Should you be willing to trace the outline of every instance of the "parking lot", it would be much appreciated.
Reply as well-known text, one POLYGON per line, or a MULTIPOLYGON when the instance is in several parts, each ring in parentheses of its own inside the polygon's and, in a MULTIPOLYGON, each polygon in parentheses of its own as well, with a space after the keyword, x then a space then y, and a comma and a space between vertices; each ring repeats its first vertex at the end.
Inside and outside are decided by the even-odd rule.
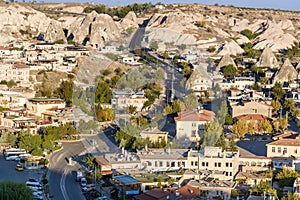
POLYGON ((6 161, 2 154, 1 153, 0 160, 0 181, 2 181, 7 180, 21 183, 25 183, 29 178, 38 178, 40 179, 45 171, 45 170, 38 169, 40 170, 31 170, 17 171, 15 168, 17 162, 13 161, 6 161))

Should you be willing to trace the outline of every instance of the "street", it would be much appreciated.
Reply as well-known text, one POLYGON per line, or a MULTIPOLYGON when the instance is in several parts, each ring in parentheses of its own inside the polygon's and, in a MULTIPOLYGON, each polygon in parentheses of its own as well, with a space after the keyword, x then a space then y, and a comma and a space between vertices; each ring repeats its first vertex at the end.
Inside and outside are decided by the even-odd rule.
POLYGON ((75 180, 74 172, 81 168, 80 164, 76 162, 74 165, 68 165, 67 159, 70 157, 74 157, 76 159, 81 153, 85 151, 85 149, 81 141, 75 142, 63 142, 63 149, 54 153, 53 154, 50 159, 50 164, 48 173, 47 177, 49 181, 50 193, 53 198, 58 200, 62 199, 67 200, 72 200, 74 199, 79 200, 83 200, 85 199, 82 194, 81 189, 79 185, 75 180))
POLYGON ((4 181, 5 180, 17 182, 21 183, 25 183, 29 178, 37 178, 41 179, 42 176, 45 171, 46 170, 41 169, 37 170, 31 170, 17 171, 15 169, 17 162, 13 161, 6 161, 4 157, 4 156, 1 155, 0 158, 0 181, 4 181))

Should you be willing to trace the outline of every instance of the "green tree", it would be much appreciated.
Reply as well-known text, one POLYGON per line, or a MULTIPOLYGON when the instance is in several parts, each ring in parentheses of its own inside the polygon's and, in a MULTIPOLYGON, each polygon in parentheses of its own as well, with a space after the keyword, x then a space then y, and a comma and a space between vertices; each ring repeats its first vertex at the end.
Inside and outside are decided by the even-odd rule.
POLYGON ((280 102, 277 100, 272 100, 271 103, 272 108, 273 106, 273 111, 276 112, 280 110, 281 106, 280 102))
POLYGON ((281 198, 281 200, 300 200, 300 196, 296 194, 294 194, 290 191, 288 191, 287 196, 281 198))
POLYGON ((272 92, 272 94, 276 100, 282 99, 283 98, 285 94, 285 90, 283 90, 282 85, 280 82, 276 82, 274 86, 273 86, 271 90, 272 92))
POLYGON ((198 107, 198 102, 197 98, 194 94, 190 94, 184 98, 183 102, 184 106, 184 110, 192 110, 196 109, 197 105, 198 107))
POLYGON ((40 135, 32 135, 24 134, 22 135, 21 135, 19 143, 20 148, 22 148, 26 150, 29 153, 34 154, 32 155, 38 154, 41 152, 37 151, 41 149, 42 141, 42 139, 40 135))
POLYGON ((292 99, 287 99, 284 103, 284 108, 290 112, 291 110, 295 108, 295 104, 296 104, 294 100, 292 99))
POLYGON ((87 164, 90 168, 94 168, 96 163, 96 158, 93 156, 88 156, 86 157, 82 160, 82 161, 87 164))
POLYGON ((265 181, 261 181, 255 188, 261 195, 262 197, 264 193, 268 192, 274 196, 276 200, 277 198, 277 193, 275 189, 273 189, 269 182, 265 181))
POLYGON ((225 137, 223 133, 222 133, 218 139, 215 145, 215 146, 223 148, 222 149, 222 151, 225 151, 227 146, 226 143, 225 137))
POLYGON ((112 91, 108 83, 107 83, 102 79, 100 78, 97 85, 95 93, 95 102, 98 103, 110 103, 112 96, 112 91))
POLYGON ((240 33, 245 36, 250 40, 253 40, 255 38, 259 35, 258 33, 254 33, 250 30, 249 29, 245 29, 240 33))
POLYGON ((17 83, 13 80, 11 80, 7 82, 7 86, 8 88, 12 88, 12 87, 17 85, 17 83))
POLYGON ((226 68, 223 69, 224 77, 227 77, 232 78, 237 75, 237 71, 236 67, 235 67, 231 64, 228 65, 224 67, 226 68))
POLYGON ((105 108, 99 107, 99 108, 96 113, 97 119, 99 122, 112 121, 114 118, 114 114, 112 109, 110 108, 105 108))
POLYGON ((255 132, 255 121, 253 121, 251 120, 248 124, 248 132, 252 134, 256 133, 255 132))
POLYGON ((232 129, 233 133, 237 135, 237 136, 241 138, 241 137, 245 137, 244 136, 248 131, 247 123, 246 120, 240 119, 242 120, 238 120, 235 124, 234 123, 232 129))
POLYGON ((280 172, 276 174, 275 178, 278 180, 279 186, 283 188, 285 186, 293 186, 293 184, 296 178, 300 177, 300 174, 296 171, 292 169, 287 168, 283 168, 280 172))
POLYGON ((64 100, 65 100, 66 104, 69 106, 73 105, 72 104, 73 92, 73 88, 74 84, 73 81, 63 81, 60 86, 56 91, 57 92, 55 92, 57 96, 64 100))
POLYGON ((235 142, 233 137, 232 136, 229 140, 229 142, 227 150, 230 151, 234 152, 238 151, 238 147, 236 146, 236 142, 235 142))
POLYGON ((265 119, 260 122, 260 126, 262 129, 264 133, 271 133, 272 131, 272 126, 270 122, 266 119, 265 119))
POLYGON ((3 181, 1 182, 0 183, 0 199, 7 200, 16 200, 20 199, 25 200, 33 200, 32 194, 32 190, 22 183, 17 183, 9 181, 3 181))

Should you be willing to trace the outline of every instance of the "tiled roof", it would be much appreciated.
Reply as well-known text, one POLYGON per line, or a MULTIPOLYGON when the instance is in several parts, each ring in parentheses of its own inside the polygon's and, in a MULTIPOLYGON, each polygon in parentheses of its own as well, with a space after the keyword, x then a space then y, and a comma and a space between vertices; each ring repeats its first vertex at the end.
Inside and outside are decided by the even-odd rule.
POLYGON ((267 145, 280 146, 299 146, 300 148, 300 140, 298 139, 282 139, 280 140, 274 141, 267 144, 267 145))
POLYGON ((13 65, 15 66, 13 67, 20 68, 31 68, 27 65, 22 63, 18 63, 13 65))
POLYGON ((193 110, 191 111, 187 111, 179 112, 177 117, 174 118, 175 121, 200 121, 209 122, 213 119, 215 115, 214 112, 207 110, 201 110, 199 113, 197 110, 193 110))

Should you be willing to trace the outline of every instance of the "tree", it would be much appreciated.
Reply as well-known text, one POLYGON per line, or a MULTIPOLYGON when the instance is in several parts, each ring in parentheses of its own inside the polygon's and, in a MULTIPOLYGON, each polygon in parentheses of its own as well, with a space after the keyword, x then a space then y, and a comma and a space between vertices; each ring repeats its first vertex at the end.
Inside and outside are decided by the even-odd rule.
POLYGON ((248 132, 252 134, 256 133, 255 132, 255 121, 250 121, 248 124, 248 132))
POLYGON ((167 51, 165 51, 162 56, 163 56, 164 59, 168 59, 169 55, 167 51))
POLYGON ((40 153, 41 152, 37 151, 41 149, 42 141, 42 139, 40 135, 31 135, 25 134, 27 135, 21 135, 19 143, 19 147, 25 149, 27 152, 32 154, 33 155, 39 155, 40 153))
POLYGON ((73 105, 72 104, 73 92, 73 88, 74 84, 73 81, 63 81, 60 86, 56 91, 56 93, 61 99, 65 100, 66 104, 69 106, 73 105))
POLYGON ((231 137, 229 141, 229 144, 227 150, 230 151, 234 152, 238 151, 238 149, 236 145, 236 142, 235 142, 233 137, 231 137))
POLYGON ((290 191, 288 191, 287 196, 281 198, 281 200, 300 200, 300 196, 296 194, 294 194, 290 191))
POLYGON ((134 114, 136 112, 137 108, 136 106, 130 105, 129 104, 128 111, 129 114, 134 114))
POLYGON ((197 107, 198 103, 197 97, 193 94, 190 94, 184 98, 183 102, 184 106, 184 110, 193 110, 197 107))
POLYGON ((231 64, 228 65, 224 67, 226 68, 223 69, 224 77, 227 77, 232 78, 237 74, 237 70, 236 67, 235 67, 231 64))
POLYGON ((300 177, 300 174, 296 171, 292 169, 287 168, 283 168, 280 172, 276 174, 275 178, 278 180, 279 184, 280 187, 289 186, 293 186, 293 184, 296 178, 300 177))
POLYGON ((243 29, 245 30, 241 31, 241 34, 245 36, 250 40, 254 39, 255 38, 260 34, 256 33, 253 33, 251 30, 247 29, 243 29))
POLYGON ((112 121, 114 118, 114 114, 112 109, 110 108, 103 108, 100 106, 97 111, 96 113, 97 119, 99 122, 112 121))
POLYGON ((287 111, 291 111, 294 107, 295 109, 295 104, 296 104, 294 100, 292 99, 287 99, 284 103, 284 107, 287 111))
POLYGON ((13 80, 11 80, 7 82, 7 86, 8 88, 12 88, 13 86, 17 85, 15 81, 13 80))
POLYGON ((243 136, 247 133, 248 129, 246 120, 242 119, 238 120, 235 124, 234 123, 232 129, 233 133, 237 135, 237 136, 241 138, 241 137, 245 137, 243 136))
POLYGON ((272 126, 270 122, 266 119, 263 119, 260 123, 260 127, 261 127, 264 133, 271 133, 272 131, 272 126))
POLYGON ((224 134, 222 133, 216 143, 215 146, 223 148, 222 149, 222 151, 226 150, 226 142, 224 134))
POLYGON ((279 110, 281 107, 281 105, 279 101, 277 100, 272 100, 271 105, 273 107, 273 111, 275 112, 279 111, 279 110))
POLYGON ((108 83, 106 83, 103 79, 99 79, 96 89, 95 96, 95 102, 98 103, 110 103, 112 96, 112 92, 111 88, 110 88, 108 83))
POLYGON ((94 168, 96 163, 96 158, 93 156, 88 156, 86 157, 82 160, 82 161, 87 164, 90 168, 94 168))
POLYGON ((281 99, 283 98, 285 94, 285 90, 283 90, 282 85, 280 82, 276 82, 274 86, 273 86, 271 90, 272 92, 272 94, 276 100, 281 99))
POLYGON ((214 119, 210 124, 206 124, 205 130, 204 133, 204 137, 202 147, 209 146, 215 146, 215 145, 223 133, 223 127, 220 123, 218 119, 214 118, 214 119))
POLYGON ((287 129, 288 125, 288 121, 287 121, 286 117, 282 117, 278 119, 274 122, 274 127, 276 131, 280 131, 279 130, 283 132, 283 131, 287 129))
POLYGON ((273 189, 269 182, 265 181, 262 181, 254 188, 262 195, 267 192, 271 193, 273 197, 274 196, 276 200, 277 198, 277 193, 275 189, 273 189))
POLYGON ((22 183, 17 183, 9 181, 4 181, 0 182, 0 199, 7 200, 15 200, 19 199, 26 200, 33 200, 32 195, 32 190, 24 184, 22 183))

